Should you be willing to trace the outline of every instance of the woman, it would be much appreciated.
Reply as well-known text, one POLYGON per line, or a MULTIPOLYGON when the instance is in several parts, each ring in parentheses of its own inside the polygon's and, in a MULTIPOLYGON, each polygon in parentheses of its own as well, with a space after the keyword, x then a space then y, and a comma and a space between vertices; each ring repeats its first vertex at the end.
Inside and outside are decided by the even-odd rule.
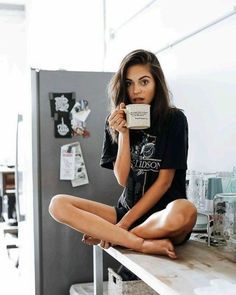
POLYGON ((112 103, 112 110, 106 121, 104 142, 101 163, 103 167, 113 169, 118 182, 124 189, 116 207, 113 207, 93 201, 67 195, 58 195, 52 198, 49 209, 50 214, 59 222, 66 224, 80 232, 84 233, 83 241, 87 244, 99 244, 106 249, 110 244, 123 246, 144 253, 166 255, 174 259, 176 255, 174 246, 182 243, 188 240, 192 229, 196 221, 196 209, 193 204, 186 199, 185 181, 187 165, 188 137, 188 127, 186 118, 182 111, 170 105, 169 95, 163 72, 157 58, 153 53, 143 50, 135 50, 126 56, 121 63, 120 68, 111 80, 109 90, 112 103), (151 128, 143 130, 129 130, 126 126, 125 105, 134 104, 151 104, 151 128))

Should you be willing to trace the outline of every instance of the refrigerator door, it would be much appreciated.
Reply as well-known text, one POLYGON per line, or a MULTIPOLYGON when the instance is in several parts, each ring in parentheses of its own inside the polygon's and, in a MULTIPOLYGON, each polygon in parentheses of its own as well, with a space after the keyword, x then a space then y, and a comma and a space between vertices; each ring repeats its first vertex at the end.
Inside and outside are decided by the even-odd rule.
MULTIPOLYGON (((115 205, 121 191, 112 172, 99 166, 104 132, 104 122, 108 112, 107 85, 111 77, 112 73, 54 71, 38 71, 32 70, 32 98, 33 110, 32 114, 33 176, 34 223, 36 263, 36 295, 61 295, 68 294, 70 286, 75 283, 93 281, 93 271, 92 264, 93 248, 81 243, 82 234, 54 221, 48 213, 48 207, 51 199, 54 195, 63 193, 90 199, 108 204, 115 205), (88 102, 91 110, 85 126, 91 135, 87 138, 77 136, 70 138, 54 138, 54 121, 51 116, 49 98, 50 92, 75 92, 77 101, 85 98, 88 102), (61 145, 80 141, 82 152, 88 175, 89 183, 81 186, 72 187, 70 180, 60 180, 60 155, 61 145)), ((106 256, 104 266, 104 273, 107 274, 107 265, 112 265, 113 260, 106 256)))

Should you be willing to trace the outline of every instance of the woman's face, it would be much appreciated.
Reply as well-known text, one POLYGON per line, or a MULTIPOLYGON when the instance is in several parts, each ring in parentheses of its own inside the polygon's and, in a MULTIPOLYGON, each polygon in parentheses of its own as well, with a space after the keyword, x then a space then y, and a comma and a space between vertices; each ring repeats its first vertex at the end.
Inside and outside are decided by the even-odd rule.
POLYGON ((150 71, 150 66, 148 65, 132 65, 134 66, 130 66, 127 70, 126 81, 126 87, 130 102, 132 103, 139 104, 151 104, 155 94, 155 81, 150 71))

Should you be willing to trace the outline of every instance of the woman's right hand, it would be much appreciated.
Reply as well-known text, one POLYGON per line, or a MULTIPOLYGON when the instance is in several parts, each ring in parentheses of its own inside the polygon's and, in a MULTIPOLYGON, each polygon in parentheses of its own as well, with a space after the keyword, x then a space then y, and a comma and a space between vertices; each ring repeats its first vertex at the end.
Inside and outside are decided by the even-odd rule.
POLYGON ((84 234, 82 240, 82 242, 86 244, 87 245, 95 245, 100 244, 101 240, 94 238, 93 237, 86 234, 84 234))
POLYGON ((125 221, 125 216, 115 225, 127 231, 129 231, 130 225, 126 223, 128 222, 125 221))
POLYGON ((119 132, 124 133, 128 131, 128 129, 126 126, 126 118, 124 110, 125 108, 125 104, 123 103, 121 103, 117 109, 112 112, 108 119, 109 127, 119 132))
POLYGON ((98 245, 99 244, 101 248, 108 249, 110 247, 110 243, 105 241, 94 238, 92 236, 85 234, 84 233, 82 240, 82 242, 86 244, 86 245, 90 245, 90 246, 94 245, 98 245))

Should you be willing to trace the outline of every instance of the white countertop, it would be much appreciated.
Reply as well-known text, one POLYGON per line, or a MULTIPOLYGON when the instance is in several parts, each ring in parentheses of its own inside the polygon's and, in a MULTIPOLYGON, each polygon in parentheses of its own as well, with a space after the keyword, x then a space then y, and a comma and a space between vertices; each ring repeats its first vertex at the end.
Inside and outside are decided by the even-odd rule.
POLYGON ((184 245, 175 248, 179 259, 173 260, 163 256, 158 256, 141 254, 133 251, 118 247, 112 247, 106 250, 105 251, 129 269, 161 295, 188 295, 195 294, 194 289, 201 287, 209 286, 211 280, 216 279, 222 279, 234 284, 236 284, 236 252, 227 256, 218 249, 214 247, 208 247, 207 244, 192 240, 190 240, 184 245))

